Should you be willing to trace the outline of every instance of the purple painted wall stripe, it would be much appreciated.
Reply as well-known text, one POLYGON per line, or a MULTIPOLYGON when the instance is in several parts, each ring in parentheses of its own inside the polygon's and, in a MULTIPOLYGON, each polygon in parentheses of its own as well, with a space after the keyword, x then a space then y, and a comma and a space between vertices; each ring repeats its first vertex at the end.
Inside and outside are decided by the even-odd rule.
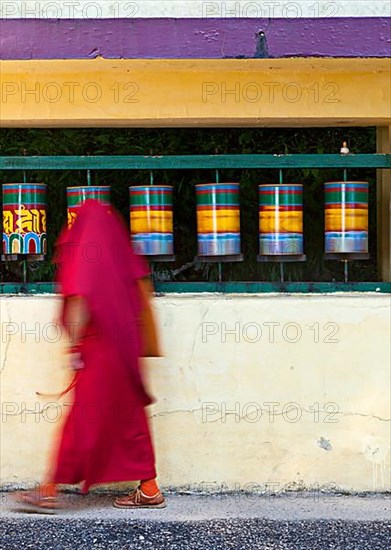
POLYGON ((348 18, 249 19, 128 19, 72 20, 2 19, 0 23, 0 59, 82 59, 100 56, 107 58, 195 58, 258 57, 319 56, 342 57, 387 57, 391 55, 391 18, 369 17, 348 18), (267 45, 257 43, 257 34, 264 30, 267 45))

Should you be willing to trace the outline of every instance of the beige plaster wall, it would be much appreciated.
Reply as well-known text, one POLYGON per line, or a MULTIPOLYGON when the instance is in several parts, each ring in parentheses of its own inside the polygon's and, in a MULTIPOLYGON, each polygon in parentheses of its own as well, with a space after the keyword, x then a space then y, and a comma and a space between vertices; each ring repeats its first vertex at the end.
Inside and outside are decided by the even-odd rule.
MULTIPOLYGON (((165 487, 186 488, 192 491, 209 490, 283 490, 290 487, 313 489, 318 487, 360 491, 390 490, 390 296, 373 294, 307 295, 204 295, 168 295, 154 300, 161 329, 165 358, 145 360, 145 374, 158 403, 149 408, 155 441, 160 482, 165 487)), ((58 401, 37 397, 36 391, 51 393, 64 388, 69 378, 63 352, 64 345, 55 326, 59 297, 48 295, 31 297, 1 296, 1 480, 3 484, 28 484, 38 481, 44 472, 52 438, 69 408, 69 396, 58 401)))

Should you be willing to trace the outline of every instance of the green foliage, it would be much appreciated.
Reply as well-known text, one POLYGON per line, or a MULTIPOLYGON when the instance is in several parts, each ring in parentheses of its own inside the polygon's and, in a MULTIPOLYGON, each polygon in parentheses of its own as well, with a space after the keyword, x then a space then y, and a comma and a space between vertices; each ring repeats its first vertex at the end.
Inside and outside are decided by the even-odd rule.
MULTIPOLYGON (((343 141, 347 141, 352 152, 375 153, 375 128, 263 129, 122 129, 2 129, 0 136, 0 155, 128 155, 147 154, 166 155, 232 153, 338 153, 343 141)), ((177 260, 174 264, 155 264, 155 276, 167 280, 218 280, 218 266, 210 264, 197 265, 192 262, 197 250, 195 196, 194 184, 215 181, 215 174, 213 170, 171 171, 154 173, 154 183, 175 184, 175 245, 177 260)), ((286 264, 285 271, 287 281, 343 281, 343 268, 340 262, 327 262, 323 260, 324 236, 324 208, 323 182, 343 178, 339 170, 305 169, 284 171, 284 182, 304 183, 304 234, 307 263, 286 264)), ((279 279, 279 266, 274 264, 257 264, 256 257, 258 250, 258 205, 257 184, 278 182, 278 170, 225 170, 220 172, 220 181, 239 181, 241 185, 241 210, 242 250, 245 256, 245 262, 223 265, 224 280, 248 280, 275 281, 279 279)), ((66 186, 86 185, 86 173, 81 171, 37 171, 28 173, 28 182, 45 182, 48 186, 48 256, 46 261, 29 265, 29 281, 47 281, 53 279, 54 269, 50 262, 56 239, 66 219, 66 186)), ((149 173, 145 171, 119 171, 98 171, 92 174, 92 184, 97 185, 111 185, 113 203, 128 220, 128 186, 149 183, 149 173)), ((371 260, 351 265, 351 280, 362 281, 376 280, 376 221, 375 170, 349 170, 349 178, 370 181, 370 215, 369 232, 371 260)), ((13 281, 22 279, 22 266, 18 264, 2 264, 0 272, 0 281, 13 281)), ((23 181, 23 173, 5 171, 0 174, 1 183, 23 181)))

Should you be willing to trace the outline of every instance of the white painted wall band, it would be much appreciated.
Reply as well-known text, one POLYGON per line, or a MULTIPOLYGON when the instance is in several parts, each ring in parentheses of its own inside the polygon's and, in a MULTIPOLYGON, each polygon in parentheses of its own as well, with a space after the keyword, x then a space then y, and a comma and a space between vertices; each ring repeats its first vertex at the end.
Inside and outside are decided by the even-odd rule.
POLYGON ((391 0, 254 0, 219 1, 193 0, 189 1, 177 0, 60 0, 0 0, 0 18, 7 19, 96 19, 119 18, 178 18, 182 19, 195 18, 201 19, 222 18, 319 18, 356 17, 391 17, 391 0))

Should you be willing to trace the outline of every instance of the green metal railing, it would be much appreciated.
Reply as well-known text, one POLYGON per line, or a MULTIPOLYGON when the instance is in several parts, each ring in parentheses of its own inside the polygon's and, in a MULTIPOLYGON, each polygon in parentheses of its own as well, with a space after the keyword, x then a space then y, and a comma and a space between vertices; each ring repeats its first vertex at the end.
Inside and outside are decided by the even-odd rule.
MULTIPOLYGON (((0 157, 0 170, 18 171, 86 170, 89 175, 91 170, 149 170, 151 183, 153 185, 153 170, 164 170, 211 169, 216 170, 216 178, 220 177, 218 170, 229 169, 280 169, 280 181, 282 181, 282 170, 312 168, 343 170, 343 179, 347 180, 347 170, 355 168, 391 169, 391 154, 289 154, 285 155, 257 154, 217 155, 147 156, 134 155, 92 156, 9 156, 0 157)), ((391 283, 385 282, 330 283, 284 282, 277 283, 265 282, 157 282, 155 286, 158 293, 175 292, 184 293, 207 292, 236 293, 265 293, 282 292, 289 293, 368 292, 391 293, 391 283)), ((51 293, 56 291, 54 283, 0 283, 0 293, 51 293)))
MULTIPOLYGON (((168 294, 177 293, 181 294, 202 293, 245 294, 269 294, 273 293, 294 294, 305 294, 309 293, 318 294, 324 294, 346 292, 368 292, 380 294, 391 293, 391 282, 317 282, 313 283, 301 282, 274 283, 268 282, 156 282, 154 286, 156 294, 168 294)), ((28 294, 30 295, 47 293, 52 294, 57 292, 55 283, 0 283, 0 294, 28 294)))
POLYGON ((22 156, 0 157, 0 170, 133 170, 206 169, 247 169, 336 168, 346 169, 353 168, 362 168, 391 169, 391 154, 293 154, 283 155, 261 154, 241 154, 235 155, 225 154, 223 155, 194 155, 172 156, 38 156, 22 156))

